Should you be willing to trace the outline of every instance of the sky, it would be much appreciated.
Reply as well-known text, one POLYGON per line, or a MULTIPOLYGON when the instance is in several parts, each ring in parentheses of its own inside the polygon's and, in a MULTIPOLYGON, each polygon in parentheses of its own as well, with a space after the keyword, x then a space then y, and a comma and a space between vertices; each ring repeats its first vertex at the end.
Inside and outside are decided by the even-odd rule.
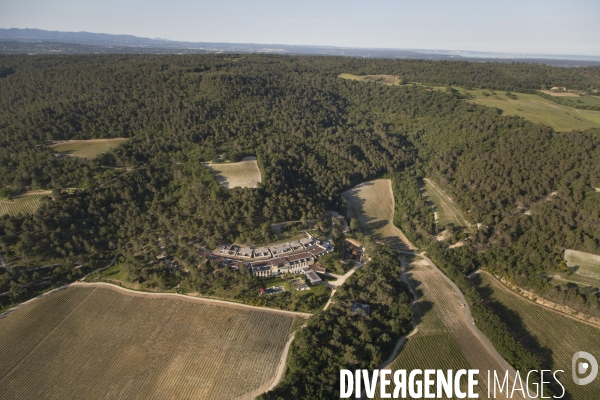
POLYGON ((474 0, 373 0, 369 1, 309 0, 290 1, 282 0, 221 0, 213 1, 195 0, 108 0, 100 1, 78 0, 0 0, 0 28, 32 28, 62 31, 83 31, 101 33, 122 34, 183 41, 337 46, 348 47, 478 51, 531 54, 580 55, 600 56, 600 0, 504 0, 500 1, 474 0))

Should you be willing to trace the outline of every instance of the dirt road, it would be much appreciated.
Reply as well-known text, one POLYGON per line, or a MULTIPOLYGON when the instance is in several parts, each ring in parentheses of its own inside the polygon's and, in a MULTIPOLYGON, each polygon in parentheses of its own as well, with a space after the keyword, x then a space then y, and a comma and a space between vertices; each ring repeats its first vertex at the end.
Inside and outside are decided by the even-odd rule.
MULTIPOLYGON (((466 325, 474 337, 470 338, 465 343, 461 343, 462 346, 467 346, 473 348, 481 348, 480 352, 488 353, 492 360, 488 361, 496 364, 500 367, 500 371, 508 371, 512 382, 516 376, 516 372, 496 350, 486 337, 476 326, 471 315, 469 306, 459 288, 427 257, 423 254, 418 254, 413 252, 401 251, 401 253, 406 254, 413 255, 423 260, 453 291, 461 305, 462 310, 466 321, 466 325)), ((474 363, 485 362, 485 354, 480 354, 473 361, 474 363)), ((455 321, 456 325, 460 324, 465 325, 463 322, 455 321)), ((466 339, 458 337, 459 343, 466 339)), ((470 358, 469 354, 465 354, 468 360, 470 358)), ((449 326, 450 330, 453 331, 452 326, 449 326)))

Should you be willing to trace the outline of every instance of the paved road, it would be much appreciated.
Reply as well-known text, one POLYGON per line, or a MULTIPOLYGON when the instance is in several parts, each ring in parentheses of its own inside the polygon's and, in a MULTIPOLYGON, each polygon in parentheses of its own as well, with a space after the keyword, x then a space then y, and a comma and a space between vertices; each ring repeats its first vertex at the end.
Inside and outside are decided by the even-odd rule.
POLYGON ((420 254, 407 251, 400 251, 400 253, 414 255, 426 261, 428 265, 432 267, 434 271, 440 275, 452 288, 458 296, 460 300, 464 305, 463 307, 467 323, 468 326, 481 343, 505 370, 508 370, 513 382, 516 376, 516 372, 496 350, 486 337, 476 326, 471 315, 469 306, 459 288, 427 257, 422 253, 420 254))

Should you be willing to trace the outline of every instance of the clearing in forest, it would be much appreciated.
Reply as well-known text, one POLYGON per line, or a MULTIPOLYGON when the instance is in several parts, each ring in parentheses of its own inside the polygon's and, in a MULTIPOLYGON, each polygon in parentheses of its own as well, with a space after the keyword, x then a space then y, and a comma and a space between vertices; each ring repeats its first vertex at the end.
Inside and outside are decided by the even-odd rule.
POLYGON ((0 216, 8 214, 8 215, 15 216, 22 214, 27 215, 34 214, 41 204, 41 199, 45 196, 49 196, 52 191, 31 191, 16 197, 12 200, 0 200, 0 216))
POLYGON ((391 181, 388 179, 381 179, 362 183, 347 191, 342 194, 347 203, 349 217, 356 217, 364 234, 371 235, 373 239, 395 249, 414 249, 416 248, 408 239, 401 230, 393 224, 394 214, 394 195, 392 190, 391 181))
MULTIPOLYGON (((596 379, 590 384, 583 386, 576 385, 571 378, 572 374, 572 356, 578 351, 586 351, 597 357, 600 353, 600 329, 586 324, 532 302, 513 292, 487 273, 483 272, 477 274, 483 293, 488 293, 499 316, 507 323, 523 345, 539 354, 543 357, 542 368, 556 370, 564 370, 564 373, 559 373, 559 379, 564 386, 571 399, 600 399, 600 379, 596 379)), ((561 393, 559 387, 557 395, 561 393)))
POLYGON ((113 148, 125 142, 128 138, 115 138, 111 139, 102 139, 80 140, 74 140, 62 141, 59 143, 54 144, 50 146, 55 152, 65 155, 88 159, 92 159, 99 155, 99 154, 107 152, 113 148))
POLYGON ((204 163, 213 173, 219 185, 229 189, 236 187, 249 188, 254 188, 258 187, 258 183, 262 182, 260 170, 258 166, 256 157, 244 157, 241 162, 223 163, 204 163))
POLYGON ((489 107, 495 107, 502 110, 505 115, 517 115, 533 122, 547 125, 553 128, 557 131, 571 131, 575 129, 582 130, 600 127, 600 111, 584 110, 578 110, 568 106, 564 106, 545 99, 537 94, 512 93, 516 96, 516 99, 506 96, 506 92, 478 89, 474 90, 470 90, 465 92, 475 97, 469 101, 489 107))
POLYGON ((478 369, 485 372, 479 375, 480 381, 478 387, 481 397, 486 397, 483 391, 487 388, 487 371, 495 370, 503 375, 505 370, 469 328, 460 299, 447 282, 423 260, 417 258, 409 263, 401 256, 402 263, 405 268, 405 276, 419 298, 413 306, 415 313, 416 332, 409 336, 394 361, 387 367, 394 371, 401 369, 411 370, 416 369, 451 369, 455 371, 462 369, 478 369))
POLYGON ((339 78, 358 81, 363 82, 374 82, 381 83, 389 85, 400 85, 402 82, 398 76, 392 75, 356 75, 345 73, 339 74, 339 78))
POLYGON ((85 284, 70 287, 44 296, 5 314, 0 319, 0 390, 3 398, 55 399, 110 398, 145 399, 151 398, 166 399, 214 399, 253 398, 266 389, 274 378, 295 317, 278 312, 238 308, 234 305, 214 305, 194 299, 166 298, 142 293, 126 294, 112 288, 85 284))
POLYGON ((473 226, 468 221, 466 217, 458 208, 449 196, 446 195, 441 188, 430 179, 426 178, 424 180, 425 184, 424 189, 427 197, 433 204, 437 213, 437 221, 440 226, 444 227, 451 223, 458 227, 464 227, 473 232, 473 226))
POLYGON ((565 261, 569 267, 576 268, 575 273, 589 279, 593 280, 598 285, 600 285, 600 256, 575 250, 568 250, 565 251, 564 256, 565 261))

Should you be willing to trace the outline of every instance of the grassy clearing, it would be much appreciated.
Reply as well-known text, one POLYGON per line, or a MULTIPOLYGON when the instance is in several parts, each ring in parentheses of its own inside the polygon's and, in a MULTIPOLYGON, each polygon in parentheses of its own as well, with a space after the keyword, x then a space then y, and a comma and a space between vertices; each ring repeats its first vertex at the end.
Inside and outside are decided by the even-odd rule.
POLYGON ((575 274, 579 275, 595 283, 595 285, 600 285, 600 256, 573 250, 566 250, 564 256, 566 262, 569 267, 576 268, 575 274))
POLYGON ((88 159, 92 159, 99 155, 99 154, 107 152, 113 148, 125 142, 128 138, 116 138, 112 139, 103 139, 81 140, 71 140, 55 144, 50 146, 54 151, 65 155, 88 159))
POLYGON ((518 336, 520 340, 527 348, 535 349, 545 357, 541 366, 545 369, 561 369, 565 371, 559 375, 564 386, 571 399, 595 399, 600 398, 600 380, 598 379, 586 386, 579 386, 574 384, 571 378, 572 372, 572 355, 578 351, 586 351, 598 357, 600 353, 600 330, 543 307, 525 299, 509 290, 499 282, 486 273, 480 273, 480 278, 482 282, 480 286, 496 303, 497 312, 518 336))
POLYGON ((358 185, 352 189, 347 191, 342 194, 347 203, 349 213, 351 217, 357 218, 364 234, 372 236, 374 240, 381 242, 392 248, 407 249, 415 249, 415 247, 406 237, 403 232, 393 224, 394 208, 394 197, 390 179, 381 179, 363 183, 358 185))
POLYGON ((507 115, 517 115, 533 122, 548 125, 558 131, 570 131, 576 129, 582 130, 590 128, 600 127, 600 111, 580 110, 554 103, 534 94, 513 93, 517 96, 517 99, 512 99, 505 95, 505 92, 478 89, 467 92, 475 97, 469 101, 489 107, 495 107, 502 110, 507 115), (484 93, 490 94, 486 97, 484 93))
POLYGON ((230 189, 235 187, 252 188, 258 187, 258 183, 262 182, 261 177, 261 173, 257 163, 256 157, 245 157, 242 161, 233 163, 204 163, 209 168, 210 168, 220 186, 230 189))
POLYGON ((246 310, 177 299, 157 298, 123 294, 107 288, 74 287, 45 296, 10 313, 0 321, 0 392, 3 398, 45 398, 49 399, 124 398, 230 399, 246 395, 264 386, 273 378, 295 317, 256 310, 246 310))
MULTIPOLYGON (((417 293, 419 298, 416 304, 417 331, 413 336, 409 337, 398 355, 389 368, 393 370, 404 369, 454 369, 452 370, 475 368, 481 371, 496 370, 503 373, 503 369, 485 348, 468 327, 465 316, 458 297, 449 285, 430 267, 423 261, 414 261, 407 267, 406 275, 417 293)), ((487 373, 482 373, 479 386, 482 390, 487 387, 486 379, 487 373)))
POLYGON ((564 100, 569 102, 571 106, 575 107, 581 105, 600 106, 600 97, 591 95, 580 96, 578 92, 560 92, 544 91, 540 91, 543 93, 555 97, 559 97, 564 100))
POLYGON ((363 82, 373 82, 382 83, 388 85, 401 85, 402 83, 401 79, 397 76, 391 75, 366 75, 362 76, 345 73, 339 74, 339 78, 358 81, 363 82))
POLYGON ((0 200, 0 216, 8 214, 14 216, 21 214, 29 215, 30 214, 34 214, 39 207, 41 203, 42 198, 51 194, 51 191, 31 191, 17 197, 10 201, 0 200))
MULTIPOLYGON (((505 95, 506 92, 481 89, 469 90, 459 87, 452 87, 462 93, 467 93, 473 96, 469 101, 486 106, 501 109, 505 115, 517 115, 533 122, 547 125, 558 131, 565 132, 575 130, 582 130, 600 127, 600 111, 584 110, 577 110, 571 107, 561 105, 545 99, 535 94, 513 93, 518 98, 515 100, 505 95)), ((349 74, 340 74, 339 78, 355 80, 362 82, 378 82, 390 85, 403 85, 402 80, 395 76, 389 75, 370 75, 360 76, 349 74)), ((566 98, 572 101, 572 106, 583 105, 600 105, 600 97, 596 96, 571 96, 566 98)), ((446 86, 425 85, 411 81, 410 85, 423 86, 438 91, 446 91, 446 86)))
POLYGON ((426 196, 433 202, 436 210, 438 219, 437 219, 439 226, 446 226, 450 223, 457 227, 464 227, 473 232, 474 229, 472 223, 471 225, 463 212, 457 207, 450 197, 445 194, 441 188, 430 179, 424 178, 425 185, 424 187, 426 196))

